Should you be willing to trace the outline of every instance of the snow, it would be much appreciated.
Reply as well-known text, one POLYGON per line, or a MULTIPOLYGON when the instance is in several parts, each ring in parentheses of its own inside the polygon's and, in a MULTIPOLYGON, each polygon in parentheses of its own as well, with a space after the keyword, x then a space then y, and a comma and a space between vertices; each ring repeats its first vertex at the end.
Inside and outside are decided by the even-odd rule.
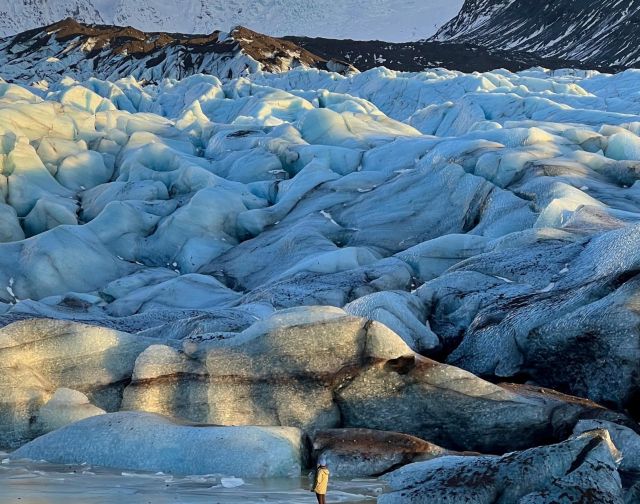
POLYGON ((364 40, 410 41, 426 38, 432 35, 446 22, 457 14, 463 4, 463 0, 408 0, 400 4, 392 0, 345 0, 328 4, 320 0, 262 0, 258 2, 213 0, 179 0, 172 2, 160 2, 153 0, 61 0, 37 5, 25 0, 20 0, 2 5, 4 15, 0 20, 0 37, 49 24, 68 17, 91 23, 131 26, 146 31, 157 31, 189 33, 209 33, 215 30, 226 30, 237 25, 242 25, 263 33, 276 36, 293 35, 364 40), (358 23, 352 22, 357 15, 358 23))
MULTIPOLYGON (((636 222, 635 200, 612 197, 637 180, 625 166, 636 160, 640 104, 613 97, 612 88, 629 89, 634 72, 608 76, 596 73, 566 74, 535 69, 515 74, 504 71, 469 75, 439 69, 416 74, 377 69, 348 77, 315 70, 297 70, 281 75, 259 73, 224 83, 208 75, 144 86, 131 78, 114 82, 65 79, 47 91, 11 83, 1 99, 0 116, 4 121, 3 162, 9 183, 4 189, 3 264, 19 264, 10 272, 15 281, 4 301, 53 299, 66 293, 109 293, 104 314, 126 316, 149 311, 230 306, 260 298, 282 308, 275 292, 251 291, 303 275, 355 275, 357 270, 383 276, 385 288, 402 288, 409 275, 427 283, 461 261, 486 252, 489 241, 528 229, 563 228, 589 215, 590 226, 606 230, 612 221, 636 222), (270 251, 264 258, 245 259, 250 246, 270 251), (74 260, 64 251, 71 247, 79 254, 74 260)), ((340 288, 316 300, 341 306, 351 301, 340 288)), ((427 332, 422 335, 397 329, 431 347, 436 344, 427 332)), ((315 289, 309 284, 294 299, 302 299, 315 289)), ((516 281, 509 272, 494 277, 516 281)))
POLYGON ((633 66, 639 59, 634 33, 630 22, 638 13, 638 5, 620 0, 604 0, 597 2, 586 2, 560 1, 546 3, 536 10, 535 15, 529 10, 533 5, 527 0, 513 0, 496 2, 481 0, 471 0, 466 2, 457 16, 441 28, 434 38, 441 41, 473 44, 494 50, 523 51, 546 57, 552 57, 581 62, 592 67, 614 65, 633 66))

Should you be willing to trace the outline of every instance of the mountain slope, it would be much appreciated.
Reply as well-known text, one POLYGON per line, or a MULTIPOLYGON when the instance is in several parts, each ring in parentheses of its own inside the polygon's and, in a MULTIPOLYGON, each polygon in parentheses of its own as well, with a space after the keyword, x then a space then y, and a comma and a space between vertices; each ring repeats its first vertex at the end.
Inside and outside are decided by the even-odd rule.
MULTIPOLYGON (((325 58, 348 62, 362 72, 380 66, 399 71, 418 72, 430 68, 441 67, 464 72, 489 71, 499 68, 504 68, 514 72, 538 66, 552 69, 565 68, 584 68, 583 64, 578 61, 555 58, 547 58, 526 52, 484 48, 475 44, 452 42, 425 41, 394 43, 375 41, 363 41, 297 37, 285 37, 317 55, 325 58)), ((603 65, 602 67, 588 67, 592 69, 613 70, 610 66, 603 65)))
POLYGON ((68 19, 40 29, 32 30, 0 41, 0 65, 2 77, 9 80, 28 81, 40 80, 57 81, 66 76, 82 79, 93 77, 115 79, 132 76, 139 80, 155 82, 167 77, 181 78, 198 73, 212 74, 222 78, 230 78, 261 70, 272 72, 286 71, 300 66, 341 71, 349 70, 349 66, 317 56, 289 41, 274 38, 240 27, 227 34, 216 31, 209 35, 188 35, 161 33, 147 33, 128 27, 86 25, 68 19))
POLYGON ((457 13, 462 5, 462 0, 407 0, 401 3, 394 0, 342 0, 338 2, 326 2, 322 0, 163 0, 0 0, 0 36, 11 35, 71 17, 83 22, 90 23, 131 26, 144 31, 166 31, 186 33, 209 33, 215 29, 227 29, 236 25, 248 26, 260 32, 275 36, 290 35, 320 36, 338 38, 370 39, 375 38, 394 41, 415 40, 433 35, 438 28, 457 13))
POLYGON ((527 0, 466 0, 459 14, 439 30, 433 40, 474 43, 492 49, 515 50, 533 52, 542 56, 578 60, 588 65, 637 66, 640 62, 640 47, 637 43, 637 34, 640 23, 640 0, 562 0, 539 2, 527 0))
POLYGON ((261 71, 280 72, 299 67, 324 69, 344 73, 372 68, 382 65, 394 70, 421 71, 427 68, 442 67, 464 71, 488 71, 499 67, 515 71, 536 66, 551 68, 580 67, 580 62, 540 57, 520 51, 489 50, 472 44, 422 41, 413 43, 398 43, 291 37, 284 39, 269 37, 242 27, 236 28, 228 34, 216 31, 208 35, 191 35, 156 32, 148 33, 129 27, 84 24, 68 19, 40 29, 31 30, 15 36, 0 40, 0 76, 8 81, 29 82, 46 81, 50 83, 59 81, 67 76, 81 81, 93 77, 114 80, 130 76, 146 82, 158 82, 164 78, 182 78, 199 73, 210 74, 226 79, 261 71))

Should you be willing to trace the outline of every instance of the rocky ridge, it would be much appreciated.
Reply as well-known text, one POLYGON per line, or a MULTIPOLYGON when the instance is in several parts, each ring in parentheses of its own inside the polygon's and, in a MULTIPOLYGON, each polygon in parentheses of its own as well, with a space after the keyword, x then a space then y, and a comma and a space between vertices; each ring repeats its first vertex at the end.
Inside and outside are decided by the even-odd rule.
POLYGON ((5 79, 28 81, 56 81, 66 77, 85 79, 92 77, 115 80, 130 77, 149 82, 157 82, 165 78, 179 79, 198 73, 212 74, 225 79, 260 71, 281 72, 297 67, 316 68, 345 72, 354 70, 347 64, 317 56, 289 41, 266 36, 243 27, 237 27, 228 33, 217 31, 207 35, 192 35, 161 32, 149 33, 129 27, 82 24, 70 18, 44 27, 31 30, 0 40, 0 61, 5 79))

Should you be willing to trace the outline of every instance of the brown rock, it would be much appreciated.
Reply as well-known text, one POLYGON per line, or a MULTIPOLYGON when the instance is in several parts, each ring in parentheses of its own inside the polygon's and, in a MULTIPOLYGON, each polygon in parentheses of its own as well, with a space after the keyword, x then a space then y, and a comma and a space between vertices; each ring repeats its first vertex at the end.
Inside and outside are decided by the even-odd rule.
POLYGON ((312 442, 313 452, 317 459, 321 454, 326 457, 332 474, 339 477, 365 477, 378 476, 389 471, 412 462, 428 460, 444 455, 454 453, 416 437, 401 433, 357 428, 323 430, 315 433, 312 442))

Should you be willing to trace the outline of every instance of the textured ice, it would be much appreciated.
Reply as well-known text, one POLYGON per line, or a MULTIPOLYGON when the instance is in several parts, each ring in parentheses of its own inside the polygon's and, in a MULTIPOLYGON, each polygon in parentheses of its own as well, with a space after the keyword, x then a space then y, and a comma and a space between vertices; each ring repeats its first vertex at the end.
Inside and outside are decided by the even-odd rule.
POLYGON ((55 463, 78 464, 84 463, 114 468, 153 471, 183 475, 227 474, 235 477, 259 478, 276 478, 299 477, 303 465, 302 434, 298 429, 283 427, 228 427, 200 426, 177 423, 158 415, 135 412, 121 412, 111 414, 94 416, 45 435, 13 452, 11 456, 15 459, 45 460, 55 463))
POLYGON ((592 72, 502 71, 469 75, 439 69, 413 74, 378 69, 349 77, 308 69, 277 75, 261 74, 224 82, 207 75, 149 85, 131 78, 113 82, 64 80, 47 90, 5 83, 0 85, 0 307, 3 326, 0 347, 12 355, 3 365, 0 386, 15 393, 1 403, 0 426, 13 447, 42 431, 50 408, 49 426, 93 408, 111 412, 126 406, 209 422, 337 427, 339 418, 355 427, 402 430, 435 437, 449 447, 497 452, 542 442, 573 429, 578 409, 550 418, 544 392, 511 392, 472 376, 532 382, 633 412, 639 391, 638 273, 640 265, 640 105, 632 91, 638 72, 608 76, 592 72), (355 340, 369 331, 390 334, 399 351, 361 363, 355 340), (301 379, 315 349, 331 363, 341 347, 350 349, 337 368, 301 379), (62 387, 86 394, 89 405, 49 403, 62 387), (519 431, 517 438, 486 430, 495 415, 493 397, 506 428, 519 431), (464 396, 464 408, 424 391, 445 388, 450 397, 464 396), (409 359, 410 349, 463 369, 409 359), (373 382, 388 398, 381 403, 367 394, 373 382), (230 377, 241 371, 253 382, 229 385, 230 377), (281 338, 265 347, 258 336, 277 334, 281 338), (336 382, 347 375, 352 382, 338 390, 336 382), (425 388, 425 376, 438 382, 425 388), (47 362, 46 351, 59 357, 47 362))
POLYGON ((466 502, 476 504, 488 504, 495 501, 496 495, 501 496, 508 502, 528 503, 581 502, 592 500, 596 502, 624 503, 624 493, 617 469, 620 455, 607 430, 592 430, 576 436, 562 443, 508 454, 502 457, 472 456, 450 456, 407 465, 385 477, 394 491, 380 497, 379 502, 385 504, 404 503, 415 504, 429 502, 466 502))

